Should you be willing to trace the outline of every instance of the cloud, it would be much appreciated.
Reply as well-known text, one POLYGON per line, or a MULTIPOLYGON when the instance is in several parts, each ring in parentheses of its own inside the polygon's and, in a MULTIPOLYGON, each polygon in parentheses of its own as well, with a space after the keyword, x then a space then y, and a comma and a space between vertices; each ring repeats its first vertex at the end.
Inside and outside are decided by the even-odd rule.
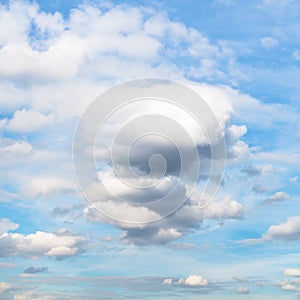
POLYGON ((300 269, 290 268, 284 270, 284 274, 285 276, 300 277, 300 269))
POLYGON ((276 172, 276 170, 270 163, 269 165, 255 166, 250 165, 246 166, 242 169, 242 172, 245 173, 250 176, 266 176, 272 174, 276 172))
POLYGON ((36 198, 42 196, 46 197, 61 193, 76 191, 76 187, 75 183, 70 181, 70 180, 64 178, 47 176, 42 176, 44 177, 37 177, 31 180, 31 181, 21 188, 21 192, 23 196, 30 198, 36 198))
POLYGON ((7 291, 12 288, 12 285, 9 284, 5 282, 0 282, 0 294, 2 294, 6 292, 7 291))
POLYGON ((249 294, 250 293, 250 289, 245 287, 238 287, 236 291, 238 294, 249 294))
POLYGON ((265 37, 261 39, 261 43, 262 47, 268 49, 276 47, 279 44, 277 40, 271 37, 265 37))
POLYGON ((240 244, 249 245, 253 245, 271 241, 299 241, 300 239, 300 216, 291 216, 293 217, 289 217, 287 221, 278 225, 274 225, 270 226, 266 233, 261 236, 263 237, 256 239, 248 239, 239 241, 240 244))
POLYGON ((287 222, 277 225, 273 225, 269 228, 267 232, 263 237, 266 240, 279 240, 288 241, 299 240, 300 238, 300 216, 293 216, 288 219, 287 222))
MULTIPOLYGON (((222 220, 239 219, 243 218, 245 211, 244 207, 239 203, 229 197, 225 197, 222 201, 215 201, 211 203, 203 209, 199 208, 198 203, 199 199, 196 198, 189 201, 173 214, 166 218, 158 222, 147 224, 112 223, 116 226, 124 231, 122 238, 123 242, 128 243, 133 243, 142 246, 153 244, 166 244, 178 239, 189 233, 194 229, 201 228, 201 224, 206 220, 222 220)), ((84 208, 84 215, 91 221, 98 222, 104 221, 109 223, 113 222, 112 221, 104 217, 91 207, 84 208)), ((142 207, 136 207, 134 213, 146 214, 144 217, 149 217, 149 211, 142 207)), ((120 210, 127 214, 131 211, 126 210, 126 204, 123 205, 120 210)), ((119 204, 116 208, 120 208, 119 204)))
POLYGON ((23 272, 23 273, 30 274, 45 273, 49 272, 48 271, 48 267, 31 267, 33 266, 26 268, 23 272))
POLYGON ((300 51, 297 49, 296 48, 293 52, 293 58, 299 61, 300 59, 300 51))
POLYGON ((33 148, 31 144, 25 141, 12 141, 6 145, 0 150, 3 155, 20 156, 25 156, 31 154, 33 150, 33 148))
MULTIPOLYGON (((22 256, 25 257, 37 257, 41 256, 56 257, 57 259, 61 259, 78 254, 84 251, 86 246, 85 238, 74 235, 65 230, 62 229, 53 233, 38 231, 35 233, 24 235, 17 233, 3 233, 0 238, 0 257, 22 256)), ((8 230, 13 228, 17 229, 16 224, 3 228, 8 230)))
POLYGON ((171 278, 167 278, 163 280, 162 284, 165 285, 171 285, 173 283, 173 279, 171 278))
POLYGON ((255 185, 252 189, 254 192, 259 193, 263 193, 268 191, 269 189, 269 188, 263 185, 259 184, 257 185, 255 185))
POLYGON ((2 218, 1 220, 0 218, 0 236, 1 236, 6 233, 10 231, 13 231, 17 229, 18 227, 19 229, 19 224, 11 222, 10 220, 6 218, 2 218))
POLYGON ((31 110, 32 109, 25 110, 27 109, 24 109, 16 111, 11 119, 2 119, 2 121, 6 125, 2 125, 6 130, 16 132, 31 132, 39 129, 43 127, 50 126, 53 122, 53 115, 51 114, 45 115, 39 112, 31 110))
POLYGON ((204 287, 208 286, 209 283, 207 279, 203 278, 202 276, 196 275, 190 275, 184 279, 179 279, 178 283, 181 284, 183 284, 187 286, 196 287, 204 287))
POLYGON ((283 191, 278 191, 280 192, 277 192, 266 199, 264 201, 265 204, 268 204, 276 202, 280 202, 286 200, 290 198, 290 195, 283 191))
POLYGON ((80 74, 90 73, 106 77, 124 78, 129 75, 134 76, 133 72, 147 70, 149 76, 155 69, 165 75, 172 75, 172 70, 178 71, 170 64, 163 62, 166 57, 181 57, 185 52, 191 62, 186 68, 186 72, 195 74, 200 78, 204 76, 225 76, 219 69, 226 60, 223 58, 231 52, 224 52, 221 45, 211 43, 203 34, 178 22, 173 22, 165 15, 153 10, 122 5, 102 11, 95 6, 84 4, 74 9, 65 19, 60 12, 48 13, 40 10, 37 4, 27 4, 20 2, 14 2, 1 7, 2 23, 10 25, 11 35, 1 29, 0 38, 3 45, 0 52, 0 61, 1 65, 0 76, 14 80, 26 79, 39 81, 56 80, 69 80, 80 74), (127 67, 135 65, 134 71, 127 67))
POLYGON ((33 292, 29 291, 23 293, 14 295, 14 296, 13 300, 52 300, 56 299, 56 297, 49 295, 43 295, 40 293, 33 292))
POLYGON ((299 293, 300 289, 300 288, 293 284, 286 281, 284 282, 282 282, 281 285, 282 289, 286 291, 298 291, 299 293))
POLYGON ((225 197, 222 201, 216 201, 207 206, 203 211, 204 220, 205 219, 241 219, 243 216, 245 212, 243 205, 229 197, 225 197))

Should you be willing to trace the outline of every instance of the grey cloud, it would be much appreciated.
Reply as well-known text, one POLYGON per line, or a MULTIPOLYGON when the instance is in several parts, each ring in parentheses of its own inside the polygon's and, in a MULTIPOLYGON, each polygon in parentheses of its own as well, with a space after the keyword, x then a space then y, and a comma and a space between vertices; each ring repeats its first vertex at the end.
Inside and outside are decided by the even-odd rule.
POLYGON ((253 176, 268 175, 275 173, 276 173, 276 169, 271 165, 266 165, 258 166, 248 165, 244 167, 241 171, 249 176, 253 176))
MULTIPOLYGON (((200 209, 197 204, 192 202, 191 200, 186 202, 181 208, 171 215, 158 222, 153 223, 146 225, 131 225, 119 223, 113 223, 118 227, 124 231, 121 239, 126 243, 133 243, 142 246, 146 246, 152 244, 166 244, 179 239, 183 236, 198 228, 201 228, 204 221, 209 219, 213 220, 240 219, 244 216, 244 209, 242 205, 228 197, 220 201, 213 202, 204 209, 200 209)), ((93 209, 91 208, 85 210, 85 215, 92 221, 104 221, 102 216, 93 209)), ((105 222, 110 222, 106 218, 105 222)))
POLYGON ((290 195, 283 191, 278 191, 280 192, 277 192, 266 199, 264 200, 264 204, 269 204, 279 202, 286 200, 290 198, 290 195))
POLYGON ((259 184, 254 186, 253 186, 252 190, 257 193, 263 193, 268 191, 269 190, 266 186, 259 184))
POLYGON ((48 267, 31 267, 33 266, 26 268, 23 272, 23 273, 30 274, 43 273, 47 273, 48 271, 48 267))

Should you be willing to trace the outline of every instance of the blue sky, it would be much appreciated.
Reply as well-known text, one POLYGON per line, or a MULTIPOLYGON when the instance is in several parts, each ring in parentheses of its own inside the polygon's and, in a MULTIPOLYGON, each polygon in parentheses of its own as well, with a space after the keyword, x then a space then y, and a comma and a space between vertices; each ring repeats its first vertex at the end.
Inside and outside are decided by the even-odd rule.
MULTIPOLYGON (((299 124, 300 60, 299 23, 300 3, 295 0, 267 0, 245 1, 232 0, 116 1, 77 1, 0 1, 0 207, 0 298, 17 300, 80 299, 262 299, 300 299, 300 217, 299 208, 300 128, 299 124), (195 205, 197 194, 172 216, 159 222, 143 226, 116 223, 98 214, 81 195, 73 169, 72 146, 75 129, 84 111, 93 100, 107 89, 125 81, 147 77, 156 77, 182 82, 201 96, 209 105, 220 123, 219 134, 225 137, 227 145, 227 164, 222 184, 214 202, 200 212, 195 205)), ((104 168, 103 173, 114 184, 114 177, 104 168)), ((128 207, 116 207, 118 211, 130 214, 128 207)), ((105 132, 108 140, 112 138, 109 126, 105 132)), ((129 114, 137 114, 138 108, 130 108, 129 114)), ((105 156, 100 156, 100 163, 107 163, 105 156)), ((122 193, 120 186, 113 186, 117 193, 122 193)), ((153 147, 160 150, 161 145, 157 142, 153 147)), ((129 193, 132 200, 140 197, 129 193)))

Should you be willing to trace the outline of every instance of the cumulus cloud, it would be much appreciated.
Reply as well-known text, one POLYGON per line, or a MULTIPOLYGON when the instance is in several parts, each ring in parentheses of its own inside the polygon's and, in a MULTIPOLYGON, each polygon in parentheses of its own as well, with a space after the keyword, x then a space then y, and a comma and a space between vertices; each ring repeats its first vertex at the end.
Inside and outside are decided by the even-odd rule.
MULTIPOLYGON (((184 235, 189 233, 194 229, 201 228, 201 224, 206 220, 226 220, 241 219, 244 215, 245 209, 241 204, 229 197, 225 197, 223 200, 213 202, 201 210, 198 205, 198 199, 191 199, 172 215, 158 222, 147 224, 114 223, 119 228, 124 230, 122 237, 123 242, 128 243, 132 243, 143 246, 151 244, 164 244, 169 243, 180 238, 184 235)), ((83 210, 85 215, 90 221, 99 222, 113 222, 100 214, 92 207, 88 207, 83 210)), ((149 216, 149 212, 140 208, 136 208, 136 213, 145 213, 145 218, 149 216)), ((120 210, 124 210, 126 206, 120 210)), ((124 213, 128 213, 127 209, 124 213)))
POLYGON ((121 78, 131 76, 138 71, 146 70, 150 76, 156 68, 163 75, 172 75, 172 65, 163 62, 164 58, 169 56, 174 57, 187 53, 191 61, 190 66, 186 66, 186 72, 196 74, 200 78, 206 76, 225 76, 219 69, 218 61, 225 62, 224 57, 231 52, 224 52, 221 45, 211 43, 202 33, 177 22, 173 22, 165 15, 152 10, 127 6, 117 6, 111 9, 103 10, 91 5, 85 4, 73 9, 68 18, 64 18, 59 12, 47 13, 40 10, 37 4, 27 4, 20 2, 13 2, 1 8, 2 22, 10 25, 11 31, 10 36, 2 29, 0 33, 0 39, 3 45, 0 52, 1 76, 15 80, 19 78, 25 78, 39 80, 69 80, 80 74, 89 72, 100 76, 121 78), (128 69, 129 64, 135 66, 134 70, 128 69), (33 33, 30 26, 34 24, 35 28, 33 33), (27 37, 31 33, 30 39, 27 37))
MULTIPOLYGON (((46 232, 38 231, 35 233, 25 235, 17 233, 4 232, 0 237, 0 257, 20 256, 27 257, 34 257, 43 256, 56 257, 57 259, 61 259, 78 254, 85 250, 86 244, 84 238, 73 234, 63 229, 56 232, 46 232)), ((9 230, 13 230, 17 228, 17 225, 13 223, 9 223, 7 227, 7 221, 5 221, 5 225, 3 229, 9 230)))
MULTIPOLYGON (((118 6, 111 9, 102 9, 86 4, 74 9, 66 18, 59 13, 48 13, 41 11, 37 4, 31 4, 15 1, 1 7, 1 23, 10 24, 11 32, 0 30, 0 61, 1 65, 0 76, 11 82, 8 86, 5 82, 6 93, 0 95, 0 104, 6 103, 5 98, 10 99, 14 93, 17 99, 10 105, 3 104, 7 110, 11 112, 12 117, 2 120, 2 126, 8 130, 26 134, 53 125, 58 120, 63 122, 74 117, 78 118, 87 104, 109 85, 116 81, 144 76, 157 76, 171 78, 183 78, 191 73, 198 78, 218 78, 226 81, 222 68, 227 62, 234 63, 234 51, 221 43, 213 43, 202 33, 181 23, 170 20, 165 14, 152 10, 127 6, 118 6), (177 67, 172 61, 186 56, 185 67, 177 67), (19 85, 20 78, 26 82, 26 89, 19 85), (98 83, 106 80, 100 88, 98 83)), ((210 128, 214 138, 225 135, 228 140, 228 156, 233 162, 242 159, 249 153, 249 147, 242 139, 247 132, 247 128, 239 117, 256 124, 264 125, 276 120, 282 120, 283 110, 280 105, 266 105, 251 97, 229 87, 189 84, 210 106, 217 117, 221 131, 210 128), (239 126, 231 124, 233 114, 238 121, 239 126)), ((124 230, 123 241, 132 241, 138 244, 153 243, 162 244, 179 238, 194 229, 201 227, 203 220, 210 219, 241 219, 244 213, 243 205, 230 198, 210 204, 205 210, 200 211, 192 199, 177 212, 158 226, 152 225, 147 230, 141 226, 116 225, 124 230)), ((112 176, 108 176, 108 182, 117 194, 138 201, 151 201, 150 197, 164 193, 170 187, 169 183, 176 180, 176 173, 179 165, 174 163, 174 153, 160 142, 148 140, 140 148, 145 151, 137 151, 132 159, 136 168, 143 171, 149 167, 147 157, 148 153, 163 149, 169 161, 168 178, 146 199, 125 189, 123 185, 118 185, 112 176)), ((20 190, 23 196, 30 198, 55 195, 61 192, 75 191, 73 183, 60 177, 37 177, 25 183, 20 190)), ((110 203, 111 207, 122 216, 126 214, 141 215, 147 220, 160 213, 124 204, 120 206, 110 203)), ((4 151, 12 153, 29 153, 33 151, 31 144, 22 141, 10 146, 4 151)), ((76 252, 75 248, 70 249, 65 245, 52 248, 47 251, 48 255, 71 255, 76 252)), ((205 153, 207 142, 189 123, 188 127, 205 153)), ((101 216, 96 216, 88 207, 84 212, 90 220, 111 222, 101 216)), ((179 115, 172 110, 168 113, 179 119, 179 115)), ((186 193, 187 188, 182 186, 180 193, 186 193)), ((98 187, 94 186, 90 193, 97 191, 98 187)), ((44 161, 51 160, 46 157, 39 157, 44 161)), ((111 199, 103 197, 108 204, 111 199)), ((104 154, 101 159, 105 160, 104 154)))
POLYGON ((190 275, 184 279, 179 279, 178 283, 181 284, 183 284, 187 286, 196 287, 204 287, 208 286, 209 283, 207 279, 202 277, 203 276, 197 275, 190 275))
POLYGON ((277 225, 273 225, 269 228, 267 232, 263 237, 264 239, 269 240, 281 240, 286 241, 299 240, 300 238, 300 216, 293 216, 288 219, 287 222, 277 225))
POLYGON ((253 245, 266 242, 273 241, 299 241, 300 237, 300 216, 292 216, 284 223, 282 223, 278 225, 274 225, 270 226, 266 233, 261 236, 263 237, 256 239, 248 239, 240 241, 238 242, 245 245, 253 245))
POLYGON ((3 119, 2 122, 4 122, 2 126, 3 127, 7 130, 9 131, 18 132, 31 132, 39 129, 46 126, 50 126, 53 122, 53 115, 51 114, 45 115, 39 112, 31 110, 21 109, 23 110, 20 110, 16 111, 11 119, 3 119))

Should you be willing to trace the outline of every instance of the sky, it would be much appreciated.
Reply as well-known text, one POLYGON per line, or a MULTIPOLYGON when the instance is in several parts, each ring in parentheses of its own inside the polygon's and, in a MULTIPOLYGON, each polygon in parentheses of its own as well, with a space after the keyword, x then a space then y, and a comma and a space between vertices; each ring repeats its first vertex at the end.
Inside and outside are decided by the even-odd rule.
MULTIPOLYGON (((17 1, 0 1, 0 280, 0 298, 17 300, 118 299, 221 299, 300 299, 300 173, 300 128, 299 124, 300 62, 299 20, 300 4, 297 0, 243 0, 101 1, 17 1), (124 106, 109 117, 95 138, 84 131, 85 112, 103 114, 116 103, 108 96, 116 91, 119 98, 127 98, 119 84, 142 78, 157 78, 171 81, 172 97, 179 97, 175 90, 185 89, 186 95, 197 95, 194 115, 204 107, 200 118, 212 114, 216 120, 199 130, 193 118, 177 106, 149 101, 124 106), (121 178, 135 184, 156 184, 157 173, 150 174, 149 159, 155 153, 162 155, 167 166, 158 184, 144 193, 123 183, 112 170, 114 158, 121 178), (226 151, 216 161, 226 162, 225 171, 220 167, 221 181, 208 177, 208 147, 219 145, 220 141, 226 142, 226 151), (170 214, 152 208, 151 203, 171 192, 176 183, 178 188, 170 201, 183 204, 170 214), (177 150, 192 151, 191 139, 198 155, 204 154, 199 166, 188 154, 184 165, 186 172, 182 179, 177 150), (197 205, 204 199, 201 190, 210 179, 218 189, 213 201, 201 208, 197 205), (83 181, 88 178, 81 168, 93 155, 96 169, 91 174, 95 182, 83 188, 83 181), (147 131, 151 126, 161 132, 161 136, 151 136, 134 140, 139 133, 147 131), (193 173, 200 168, 200 175, 196 190, 192 189, 193 173), (136 116, 141 118, 143 126, 134 124, 136 116), (127 169, 126 152, 133 168, 127 169), (108 155, 115 141, 114 157, 108 155), (162 138, 167 133, 172 135, 168 142, 162 138), (87 142, 95 143, 93 154, 87 142), (108 211, 101 213, 103 202, 108 211), (72 153, 73 142, 79 147, 72 153), (127 201, 117 202, 117 196, 127 201), (85 198, 81 191, 86 188, 85 198), (124 135, 114 135, 119 131, 124 135)), ((146 94, 150 86, 140 84, 138 91, 146 94)))

